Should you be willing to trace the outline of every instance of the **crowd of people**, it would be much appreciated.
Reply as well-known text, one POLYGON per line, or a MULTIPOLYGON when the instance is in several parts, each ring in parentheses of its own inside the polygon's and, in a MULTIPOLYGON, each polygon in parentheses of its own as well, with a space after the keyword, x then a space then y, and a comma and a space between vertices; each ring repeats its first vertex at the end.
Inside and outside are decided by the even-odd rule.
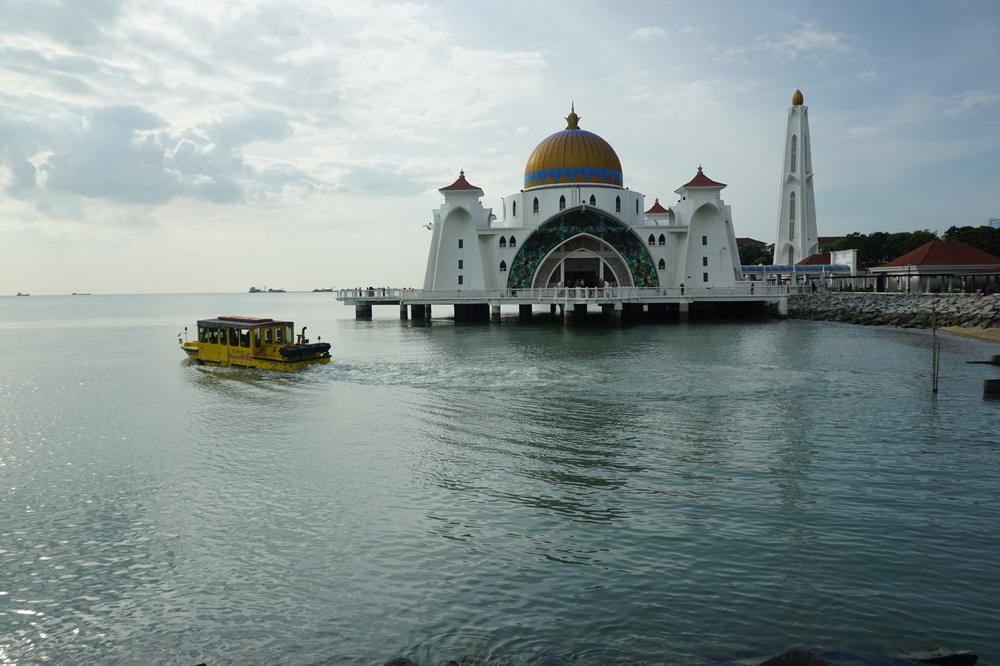
POLYGON ((582 277, 575 280, 560 281, 557 285, 557 287, 562 288, 566 287, 571 288, 591 288, 595 287, 599 289, 608 288, 613 288, 616 284, 599 278, 594 284, 590 284, 582 277))

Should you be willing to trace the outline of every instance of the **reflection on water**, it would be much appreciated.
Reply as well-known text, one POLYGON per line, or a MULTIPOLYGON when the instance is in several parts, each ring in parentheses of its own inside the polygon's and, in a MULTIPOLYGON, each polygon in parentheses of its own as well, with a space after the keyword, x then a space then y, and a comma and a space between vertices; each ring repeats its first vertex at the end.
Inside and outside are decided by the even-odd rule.
POLYGON ((30 342, 15 335, 0 357, 0 662, 379 663, 398 653, 429 663, 466 654, 494 655, 520 663, 748 663, 791 646, 853 651, 841 663, 889 663, 881 655, 940 647, 977 649, 987 663, 1000 657, 992 611, 998 534, 1000 471, 997 406, 978 399, 985 368, 963 363, 986 354, 975 342, 944 340, 942 396, 929 397, 927 338, 920 333, 807 322, 680 324, 630 327, 402 322, 389 318, 358 323, 323 296, 290 294, 266 302, 252 296, 93 297, 88 306, 40 298, 27 308, 0 299, 0 327, 15 331, 49 321, 30 342), (189 366, 176 348, 176 329, 220 311, 294 318, 334 341, 334 363, 294 374, 189 366), (29 347, 40 344, 53 351, 40 359, 29 347))

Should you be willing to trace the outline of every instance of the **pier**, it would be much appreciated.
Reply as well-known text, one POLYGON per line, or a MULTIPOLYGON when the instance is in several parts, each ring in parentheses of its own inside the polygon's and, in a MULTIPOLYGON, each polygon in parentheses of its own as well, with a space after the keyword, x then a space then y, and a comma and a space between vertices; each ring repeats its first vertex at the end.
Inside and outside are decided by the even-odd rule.
POLYGON ((534 306, 548 306, 550 315, 560 315, 564 318, 585 316, 591 306, 609 318, 616 320, 640 313, 646 313, 663 319, 687 319, 691 314, 711 316, 715 314, 769 312, 781 317, 788 316, 788 295, 807 292, 807 287, 799 285, 764 285, 754 282, 725 288, 710 287, 648 288, 626 287, 589 288, 585 287, 555 287, 528 289, 475 290, 422 290, 389 288, 371 289, 343 289, 336 291, 336 299, 346 305, 354 305, 356 319, 371 319, 373 306, 398 305, 401 319, 430 319, 434 306, 453 306, 455 320, 466 321, 500 320, 501 305, 517 306, 520 318, 527 321, 534 315, 534 306))

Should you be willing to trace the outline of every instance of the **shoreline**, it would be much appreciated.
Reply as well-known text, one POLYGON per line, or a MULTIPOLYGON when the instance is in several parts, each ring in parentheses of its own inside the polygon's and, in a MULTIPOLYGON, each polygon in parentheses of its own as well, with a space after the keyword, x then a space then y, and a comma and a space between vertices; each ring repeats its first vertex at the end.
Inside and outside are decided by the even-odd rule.
POLYGON ((1000 327, 981 328, 975 327, 951 326, 947 327, 943 327, 939 330, 954 336, 1000 345, 1000 327))

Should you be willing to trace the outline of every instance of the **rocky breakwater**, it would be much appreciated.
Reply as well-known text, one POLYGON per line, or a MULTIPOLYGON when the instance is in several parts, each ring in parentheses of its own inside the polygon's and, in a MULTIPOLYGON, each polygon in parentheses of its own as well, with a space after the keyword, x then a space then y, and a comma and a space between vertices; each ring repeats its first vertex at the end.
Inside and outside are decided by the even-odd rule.
POLYGON ((1000 294, 986 295, 964 294, 899 294, 844 292, 821 292, 788 296, 788 317, 799 319, 822 320, 869 325, 882 325, 912 328, 951 327, 962 327, 989 328, 1000 327, 1000 294))

